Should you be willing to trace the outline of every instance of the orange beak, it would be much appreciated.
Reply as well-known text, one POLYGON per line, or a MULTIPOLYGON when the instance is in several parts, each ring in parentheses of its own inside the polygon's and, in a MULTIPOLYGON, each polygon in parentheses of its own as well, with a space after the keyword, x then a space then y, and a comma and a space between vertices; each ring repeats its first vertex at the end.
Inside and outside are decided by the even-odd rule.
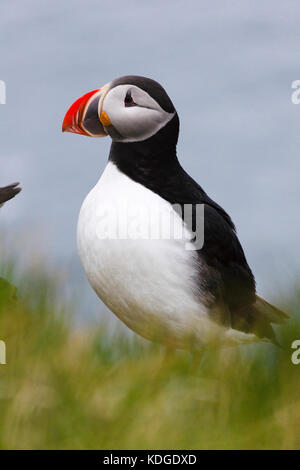
POLYGON ((64 118, 62 126, 62 131, 86 135, 92 137, 102 137, 107 136, 107 132, 104 129, 99 117, 99 109, 102 103, 102 99, 104 98, 105 90, 101 88, 87 93, 75 101, 68 110, 64 118))

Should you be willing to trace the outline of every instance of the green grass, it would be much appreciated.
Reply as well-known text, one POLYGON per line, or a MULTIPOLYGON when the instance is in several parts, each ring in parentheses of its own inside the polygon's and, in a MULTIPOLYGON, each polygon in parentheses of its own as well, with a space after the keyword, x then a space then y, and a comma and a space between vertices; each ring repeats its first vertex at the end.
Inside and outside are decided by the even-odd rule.
MULTIPOLYGON (((0 338, 7 343, 7 365, 0 365, 0 449, 7 449, 274 449, 300 449, 300 366, 292 365, 290 345, 294 339, 300 339, 300 318, 296 307, 300 304, 295 294, 283 306, 295 314, 288 324, 278 330, 286 351, 272 345, 261 344, 205 353, 199 365, 195 365, 187 352, 165 355, 164 349, 152 344, 145 344, 137 338, 133 341, 121 334, 108 334, 103 325, 97 324, 75 329, 73 319, 72 306, 64 303, 56 287, 57 282, 41 268, 24 274, 18 282, 18 294, 4 282, 0 283, 0 338)), ((13 266, 5 272, 13 282, 13 266)))

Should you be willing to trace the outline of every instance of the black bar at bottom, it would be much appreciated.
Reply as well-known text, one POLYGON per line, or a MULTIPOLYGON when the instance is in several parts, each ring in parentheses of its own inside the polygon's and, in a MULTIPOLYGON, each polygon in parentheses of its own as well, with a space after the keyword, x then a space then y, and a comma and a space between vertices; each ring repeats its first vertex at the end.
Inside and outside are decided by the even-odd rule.
POLYGON ((236 451, 226 450, 205 450, 201 451, 197 450, 129 450, 93 450, 89 451, 81 450, 52 450, 18 450, 14 451, 10 450, 2 450, 0 454, 1 468, 4 468, 4 462, 6 461, 12 464, 38 464, 40 469, 42 465, 66 465, 66 468, 78 467, 91 469, 121 466, 125 469, 134 468, 140 468, 145 465, 149 467, 163 465, 170 465, 185 466, 197 468, 202 465, 225 464, 231 465, 236 461, 243 464, 247 458, 247 465, 251 464, 256 465, 260 458, 267 458, 270 464, 273 459, 277 461, 292 455, 296 456, 296 451, 271 451, 250 450, 244 451, 240 450, 236 451))

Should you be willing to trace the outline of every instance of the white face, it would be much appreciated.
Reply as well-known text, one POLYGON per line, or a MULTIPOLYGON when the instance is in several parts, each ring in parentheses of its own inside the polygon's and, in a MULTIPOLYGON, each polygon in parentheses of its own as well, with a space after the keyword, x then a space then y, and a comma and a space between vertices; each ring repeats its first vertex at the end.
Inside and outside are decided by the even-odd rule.
POLYGON ((129 142, 133 142, 142 141, 154 135, 170 121, 175 113, 169 113, 162 109, 158 103, 145 91, 134 85, 124 84, 115 87, 108 91, 103 100, 100 112, 106 113, 112 125, 104 128, 114 141, 129 142), (133 103, 129 104, 131 98, 133 103))

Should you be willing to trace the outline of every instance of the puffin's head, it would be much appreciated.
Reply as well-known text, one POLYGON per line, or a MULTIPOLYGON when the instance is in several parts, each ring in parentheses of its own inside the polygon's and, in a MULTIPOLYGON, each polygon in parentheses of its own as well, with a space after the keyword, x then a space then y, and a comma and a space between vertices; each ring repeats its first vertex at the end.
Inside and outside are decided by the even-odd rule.
POLYGON ((163 87, 155 81, 148 78, 137 76, 124 76, 113 81, 98 89, 84 95, 71 105, 65 116, 61 130, 95 137, 103 137, 109 134, 114 141, 121 142, 141 142, 155 135, 162 129, 176 116, 176 123, 178 120, 176 110, 163 87))

